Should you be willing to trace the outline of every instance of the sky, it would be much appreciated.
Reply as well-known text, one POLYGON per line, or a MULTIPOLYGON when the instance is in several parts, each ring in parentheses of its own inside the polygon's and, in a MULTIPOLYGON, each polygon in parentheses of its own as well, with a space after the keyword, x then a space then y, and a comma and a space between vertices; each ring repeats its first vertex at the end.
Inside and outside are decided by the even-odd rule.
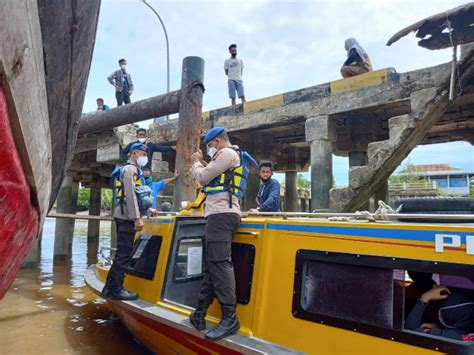
MULTIPOLYGON (((201 56, 205 61, 205 94, 203 100, 203 111, 228 106, 227 83, 223 68, 224 61, 228 56, 228 45, 235 42, 238 46, 238 57, 242 59, 245 67, 243 78, 247 99, 252 100, 340 79, 340 66, 345 59, 344 40, 354 36, 368 53, 375 69, 394 67, 399 73, 414 70, 451 61, 450 49, 432 51, 419 47, 413 33, 389 47, 385 45, 388 39, 399 30, 421 19, 466 3, 466 1, 388 1, 378 0, 356 1, 306 1, 302 0, 282 1, 249 0, 193 1, 170 0, 164 1, 148 0, 165 22, 170 44, 170 90, 180 89, 182 59, 187 56, 201 56)), ((126 58, 135 86, 132 102, 166 92, 166 47, 164 34, 160 22, 149 8, 139 0, 102 0, 98 30, 83 112, 95 111, 97 97, 103 97, 109 106, 115 107, 114 88, 105 80, 118 66, 117 59, 126 58)), ((412 164, 448 163, 464 170, 474 171, 474 149, 469 143, 456 142, 417 147, 408 157, 412 164)), ((347 185, 348 163, 346 158, 333 157, 333 172, 337 186, 347 185)), ((141 126, 148 127, 149 122, 142 122, 141 126)))

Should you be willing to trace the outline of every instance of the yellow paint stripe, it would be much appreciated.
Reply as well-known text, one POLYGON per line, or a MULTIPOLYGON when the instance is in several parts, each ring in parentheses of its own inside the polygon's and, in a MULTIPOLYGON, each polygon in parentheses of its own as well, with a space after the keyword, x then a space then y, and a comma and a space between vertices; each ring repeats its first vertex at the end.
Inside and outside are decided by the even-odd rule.
POLYGON ((367 73, 356 76, 335 81, 330 83, 330 88, 331 94, 334 94, 346 92, 377 85, 382 84, 387 82, 389 73, 394 72, 394 68, 386 68, 383 69, 367 73))
POLYGON ((245 114, 253 112, 258 111, 271 107, 280 106, 284 104, 283 94, 279 94, 277 95, 276 95, 260 99, 251 101, 244 103, 244 112, 245 114))
POLYGON ((203 120, 209 120, 210 116, 210 111, 206 111, 208 112, 203 112, 201 116, 203 120))

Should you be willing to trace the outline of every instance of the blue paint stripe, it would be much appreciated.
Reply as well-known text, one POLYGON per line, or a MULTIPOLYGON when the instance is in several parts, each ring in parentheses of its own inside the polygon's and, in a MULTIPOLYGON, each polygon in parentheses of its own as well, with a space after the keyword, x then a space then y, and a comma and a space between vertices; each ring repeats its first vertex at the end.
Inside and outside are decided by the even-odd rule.
POLYGON ((152 219, 148 220, 152 223, 159 223, 166 224, 173 223, 173 220, 150 220, 152 219))
POLYGON ((437 234, 460 235, 462 239, 462 244, 466 244, 466 233, 442 231, 398 230, 393 229, 371 228, 338 227, 332 226, 319 226, 297 225, 268 224, 267 229, 286 231, 293 231, 339 235, 343 235, 389 239, 407 240, 429 242, 434 242, 436 233, 437 234))
POLYGON ((244 228, 259 229, 263 229, 264 227, 264 225, 262 224, 240 224, 240 228, 244 228))

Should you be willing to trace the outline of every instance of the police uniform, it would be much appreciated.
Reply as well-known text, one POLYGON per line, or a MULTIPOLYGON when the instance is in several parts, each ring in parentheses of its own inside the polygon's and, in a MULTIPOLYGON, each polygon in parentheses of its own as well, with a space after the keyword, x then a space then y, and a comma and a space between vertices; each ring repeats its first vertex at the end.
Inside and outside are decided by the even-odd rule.
MULTIPOLYGON (((197 160, 191 168, 191 174, 203 187, 203 192, 207 194, 205 210, 206 225, 205 230, 205 249, 206 255, 203 281, 199 295, 199 302, 198 306, 190 318, 192 324, 199 330, 205 329, 205 323, 204 319, 207 309, 216 296, 220 303, 223 315, 221 321, 217 327, 206 333, 206 338, 216 340, 233 333, 239 329, 240 325, 235 315, 236 301, 235 276, 231 256, 231 247, 232 239, 240 224, 240 201, 246 186, 246 179, 248 175, 249 166, 244 154, 235 146, 222 148, 215 154, 210 163, 205 166, 197 160)), ((224 128, 219 127, 211 129, 204 139, 206 144, 216 138, 224 132, 224 128)))
MULTIPOLYGON (((135 230, 135 220, 141 217, 137 197, 135 192, 136 186, 142 185, 144 180, 141 170, 136 165, 129 161, 126 165, 117 169, 112 175, 117 174, 115 181, 115 192, 117 201, 114 213, 114 220, 116 224, 117 238, 117 248, 113 262, 108 274, 106 284, 102 292, 103 298, 132 299, 139 298, 136 293, 129 292, 123 288, 123 284, 125 276, 125 272, 130 262, 132 255, 135 230)), ((132 146, 131 151, 138 150, 147 151, 147 147, 141 143, 137 143, 132 146)))

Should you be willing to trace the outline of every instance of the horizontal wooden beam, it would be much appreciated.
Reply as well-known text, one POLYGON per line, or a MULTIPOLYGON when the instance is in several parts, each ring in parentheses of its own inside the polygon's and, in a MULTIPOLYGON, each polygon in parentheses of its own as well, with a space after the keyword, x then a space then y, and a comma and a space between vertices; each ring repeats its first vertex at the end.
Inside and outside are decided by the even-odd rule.
POLYGON ((138 122, 157 117, 173 114, 178 112, 181 98, 181 91, 177 90, 169 93, 149 98, 111 109, 107 111, 97 111, 84 115, 80 121, 79 136, 90 133, 113 129, 115 127, 138 122))
POLYGON ((75 219, 90 220, 95 220, 114 221, 113 217, 102 216, 86 215, 71 214, 61 213, 49 213, 46 217, 55 218, 75 219))

